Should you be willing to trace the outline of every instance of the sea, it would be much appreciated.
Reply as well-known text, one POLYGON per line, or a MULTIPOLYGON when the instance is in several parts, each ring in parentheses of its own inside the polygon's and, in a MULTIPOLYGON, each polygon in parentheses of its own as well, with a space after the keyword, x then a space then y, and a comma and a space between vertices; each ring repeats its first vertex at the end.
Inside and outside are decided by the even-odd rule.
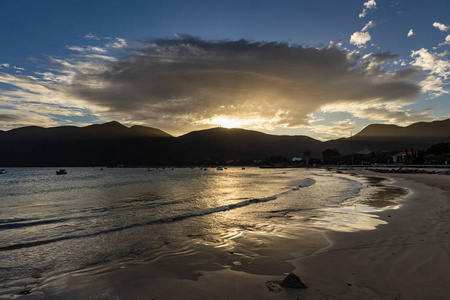
POLYGON ((56 175, 56 168, 7 168, 7 174, 0 174, 0 289, 8 289, 8 282, 25 278, 43 278, 125 259, 152 262, 170 255, 191 255, 195 250, 189 246, 191 240, 201 240, 218 248, 243 231, 272 232, 281 222, 301 223, 304 227, 328 228, 334 229, 338 223, 355 228, 347 218, 338 219, 350 208, 362 207, 363 215, 388 206, 374 200, 379 195, 386 195, 386 189, 393 188, 387 184, 382 184, 380 179, 357 176, 324 169, 235 167, 229 167, 219 171, 215 167, 205 168, 92 168, 67 168, 67 175, 56 175), (303 218, 292 217, 302 212, 303 218), (318 218, 320 210, 327 212, 318 218), (334 211, 333 218, 326 218, 334 211))

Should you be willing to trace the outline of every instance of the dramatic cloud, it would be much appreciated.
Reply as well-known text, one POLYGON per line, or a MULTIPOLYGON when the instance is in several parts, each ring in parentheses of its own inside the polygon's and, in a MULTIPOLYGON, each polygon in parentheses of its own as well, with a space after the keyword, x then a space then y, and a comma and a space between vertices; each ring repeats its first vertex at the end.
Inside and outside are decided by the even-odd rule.
POLYGON ((447 26, 441 23, 435 22, 433 24, 434 28, 435 27, 442 31, 446 31, 445 32, 449 30, 450 30, 450 26, 447 26))
POLYGON ((359 18, 362 18, 366 16, 367 14, 367 10, 372 9, 376 9, 376 1, 374 0, 368 0, 368 1, 364 3, 364 7, 362 12, 359 14, 359 18))
MULTIPOLYGON (((386 74, 382 68, 383 63, 396 59, 399 57, 397 54, 392 54, 389 52, 380 52, 378 53, 372 53, 362 56, 361 63, 364 67, 366 71, 366 74, 374 76, 386 74)), ((393 79, 394 77, 399 78, 391 75, 395 73, 395 71, 388 76, 383 77, 388 81, 393 79)), ((405 69, 404 71, 409 70, 405 69)))
POLYGON ((2 124, 2 129, 8 130, 13 129, 18 127, 31 126, 36 126, 37 124, 47 126, 54 126, 58 124, 56 122, 52 121, 50 117, 26 112, 16 112, 12 113, 9 111, 4 111, 0 108, 0 124, 2 124))
MULTIPOLYGON (((93 67, 83 66, 83 70, 77 70, 73 64, 60 61, 58 70, 70 70, 74 72, 66 83, 55 86, 69 98, 80 99, 115 119, 145 123, 166 128, 172 123, 173 128, 195 124, 203 124, 207 121, 226 116, 263 126, 297 127, 307 125, 309 116, 324 105, 337 102, 372 103, 394 102, 399 103, 411 103, 419 93, 420 87, 414 84, 379 72, 373 78, 365 65, 359 65, 348 59, 348 52, 333 47, 320 49, 277 43, 253 42, 244 40, 236 41, 206 41, 186 36, 173 39, 153 40, 143 44, 139 48, 129 49, 129 54, 115 62, 93 67)), ((398 56, 380 53, 370 57, 373 63, 378 63, 398 56)))
POLYGON ((365 58, 369 58, 369 57, 379 63, 388 61, 399 58, 399 55, 397 54, 392 54, 389 52, 380 52, 378 53, 372 53, 366 56, 365 58))
POLYGON ((67 76, 48 72, 36 73, 39 77, 18 75, 13 75, 4 73, 0 73, 0 83, 7 87, 0 90, 0 124, 3 129, 10 129, 18 127, 31 125, 48 126, 55 126, 61 123, 70 123, 67 119, 84 116, 87 111, 86 104, 73 98, 69 99, 61 92, 54 88, 57 85, 67 81, 67 76))
MULTIPOLYGON (((11 127, 13 123, 17 126, 36 124, 43 126, 52 126, 56 124, 70 124, 71 119, 89 116, 90 120, 102 121, 117 120, 127 125, 140 124, 157 127, 175 134, 210 127, 215 124, 270 131, 276 128, 309 128, 315 113, 331 107, 358 117, 374 112, 373 116, 395 118, 379 112, 382 108, 395 109, 398 115, 403 107, 415 102, 423 89, 437 91, 438 84, 429 78, 427 84, 423 80, 420 85, 413 83, 425 68, 426 64, 419 59, 421 51, 416 54, 416 66, 394 70, 392 60, 398 61, 398 55, 385 52, 366 54, 361 57, 362 46, 352 52, 346 49, 341 50, 335 44, 322 48, 312 48, 275 42, 229 41, 207 41, 189 36, 179 36, 173 39, 123 42, 122 57, 113 57, 89 51, 80 51, 66 59, 49 57, 48 70, 25 76, 4 73, 5 69, 0 72, 0 82, 9 87, 0 91, 0 123, 3 129, 11 127), (390 66, 388 72, 384 70, 384 66, 390 66)), ((329 124, 329 137, 337 138, 355 124, 329 124)), ((323 135, 327 127, 323 126, 312 132, 323 135)), ((104 49, 118 50, 105 45, 104 49)), ((414 116, 414 111, 403 116, 414 116)), ((397 115, 394 120, 404 120, 397 115)), ((117 38, 109 42, 120 42, 117 38)))
POLYGON ((432 121, 434 118, 430 109, 425 109, 421 111, 405 110, 403 107, 396 104, 372 104, 368 103, 364 105, 340 104, 331 104, 322 108, 322 112, 342 112, 351 113, 353 116, 358 118, 376 121, 382 121, 382 123, 397 124, 402 124, 406 126, 416 122, 428 121, 432 121))
POLYGON ((414 35, 413 29, 410 29, 408 33, 407 32, 407 37, 410 37, 414 35))

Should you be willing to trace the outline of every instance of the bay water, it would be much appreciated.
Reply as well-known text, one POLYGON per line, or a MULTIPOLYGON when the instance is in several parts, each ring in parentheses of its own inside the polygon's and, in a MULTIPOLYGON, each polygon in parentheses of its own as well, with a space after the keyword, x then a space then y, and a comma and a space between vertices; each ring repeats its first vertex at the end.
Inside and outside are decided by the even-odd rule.
MULTIPOLYGON (((345 202, 361 203, 377 191, 364 178, 330 172, 324 169, 271 169, 230 167, 223 170, 197 168, 67 168, 68 175, 55 175, 56 168, 9 168, 7 174, 0 175, 0 284, 23 278, 43 278, 123 259, 153 261, 172 255, 187 256, 195 251, 188 242, 196 238, 219 247, 243 231, 271 232, 283 218, 289 218, 292 213, 310 211, 312 215, 318 210, 342 206, 345 202)), ((324 222, 323 218, 318 222, 309 224, 305 222, 301 226, 315 226, 324 222)))

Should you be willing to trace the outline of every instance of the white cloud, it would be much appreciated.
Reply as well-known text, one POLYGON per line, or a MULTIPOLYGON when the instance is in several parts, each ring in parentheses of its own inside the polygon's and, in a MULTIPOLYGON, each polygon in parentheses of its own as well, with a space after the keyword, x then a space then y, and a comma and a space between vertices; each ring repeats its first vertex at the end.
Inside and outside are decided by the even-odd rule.
POLYGON ((375 27, 376 25, 375 21, 371 20, 364 26, 360 32, 356 32, 351 35, 350 42, 352 44, 360 46, 365 44, 372 39, 368 31, 368 29, 375 27))
POLYGON ((330 48, 334 47, 338 49, 342 47, 343 44, 342 41, 334 42, 335 41, 331 41, 330 40, 329 45, 328 47, 330 48))
POLYGON ((347 53, 347 59, 350 61, 356 61, 361 58, 360 57, 361 51, 364 49, 359 49, 365 47, 361 47, 357 49, 356 50, 350 51, 347 49, 345 50, 349 51, 347 53))
POLYGON ((450 74, 450 61, 443 56, 437 53, 430 53, 427 49, 423 48, 416 51, 412 51, 411 57, 415 59, 412 64, 413 65, 419 67, 445 79, 449 78, 450 74))
POLYGON ((427 49, 423 48, 416 51, 412 51, 411 56, 414 59, 412 63, 413 66, 418 67, 425 71, 427 71, 429 75, 421 83, 423 91, 430 93, 434 97, 449 93, 444 87, 448 83, 448 79, 450 78, 450 61, 446 59, 444 53, 446 54, 446 52, 440 53, 430 53, 427 49))
POLYGON ((372 9, 376 8, 376 2, 374 0, 370 0, 364 3, 364 7, 368 9, 372 9))
POLYGON ((364 32, 365 32, 369 29, 375 27, 376 24, 375 21, 372 20, 370 21, 363 27, 361 31, 364 32))
POLYGON ((411 37, 411 36, 415 35, 413 31, 413 29, 410 29, 407 35, 407 37, 411 37))
POLYGON ((362 18, 366 16, 367 14, 367 10, 372 9, 376 9, 376 1, 374 0, 368 0, 368 1, 364 3, 364 7, 362 12, 359 14, 359 18, 362 18))
POLYGON ((450 35, 446 35, 448 36, 446 37, 444 42, 439 44, 439 46, 448 45, 450 45, 450 35))
POLYGON ((432 97, 430 98, 434 98, 449 93, 449 91, 445 90, 443 86, 444 86, 444 83, 442 78, 437 76, 432 75, 428 75, 425 79, 421 81, 422 90, 426 93, 430 93, 432 97))
POLYGON ((116 57, 104 55, 94 54, 84 54, 83 57, 85 59, 97 60, 101 60, 113 62, 119 60, 116 57))
POLYGON ((105 47, 118 49, 120 48, 123 48, 127 46, 127 43, 125 39, 119 38, 115 38, 115 42, 111 42, 105 45, 107 46, 105 47))
POLYGON ((450 26, 447 26, 441 23, 435 22, 433 24, 434 28, 435 27, 442 31, 446 31, 445 32, 449 30, 450 30, 450 26))
POLYGON ((350 39, 350 43, 356 45, 363 45, 367 43, 367 42, 371 40, 371 37, 369 33, 367 32, 356 32, 352 34, 350 39))
POLYGON ((16 72, 26 71, 25 70, 25 69, 21 67, 13 66, 8 63, 1 63, 0 65, 0 69, 5 68, 11 68, 15 70, 16 70, 16 72))
POLYGON ((100 38, 96 36, 91 33, 86 34, 88 35, 83 36, 84 38, 91 39, 100 40, 100 38))
POLYGON ((104 49, 104 48, 92 46, 84 46, 86 47, 78 46, 67 46, 68 49, 73 51, 82 52, 90 52, 105 53, 108 51, 104 49))

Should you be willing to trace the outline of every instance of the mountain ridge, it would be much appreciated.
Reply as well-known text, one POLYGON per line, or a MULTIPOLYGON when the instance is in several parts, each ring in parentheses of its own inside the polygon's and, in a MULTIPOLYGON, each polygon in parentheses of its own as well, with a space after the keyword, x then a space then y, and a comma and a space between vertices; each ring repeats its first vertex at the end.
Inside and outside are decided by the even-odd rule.
POLYGON ((94 124, 82 127, 74 126, 60 126, 47 128, 38 126, 28 126, 12 129, 8 131, 0 132, 1 133, 17 134, 23 137, 35 135, 44 132, 53 137, 61 137, 67 134, 74 134, 76 138, 78 135, 103 136, 108 136, 139 137, 172 137, 171 135, 161 130, 156 128, 137 125, 130 127, 125 126, 116 121, 112 121, 104 124, 94 124))
POLYGON ((447 141, 450 134, 450 119, 440 121, 415 123, 405 127, 382 124, 371 124, 351 138, 342 138, 323 142, 307 136, 273 135, 257 131, 235 128, 230 129, 218 127, 194 131, 175 137, 159 129, 138 125, 127 127, 116 121, 100 124, 89 125, 84 127, 64 126, 45 128, 37 126, 28 126, 0 132, 0 166, 94 166, 107 165, 112 166, 122 164, 126 165, 179 164, 210 164, 231 160, 261 160, 274 155, 282 155, 289 158, 302 156, 309 151, 312 157, 320 158, 324 149, 337 149, 341 154, 358 153, 367 153, 381 151, 402 151, 413 148, 417 150, 425 149, 434 144, 447 141))
POLYGON ((359 138, 373 136, 371 137, 402 136, 423 136, 427 137, 436 136, 442 136, 450 127, 450 119, 445 119, 447 120, 442 120, 430 122, 418 122, 404 127, 392 124, 370 124, 364 128, 358 133, 354 136, 359 138))

